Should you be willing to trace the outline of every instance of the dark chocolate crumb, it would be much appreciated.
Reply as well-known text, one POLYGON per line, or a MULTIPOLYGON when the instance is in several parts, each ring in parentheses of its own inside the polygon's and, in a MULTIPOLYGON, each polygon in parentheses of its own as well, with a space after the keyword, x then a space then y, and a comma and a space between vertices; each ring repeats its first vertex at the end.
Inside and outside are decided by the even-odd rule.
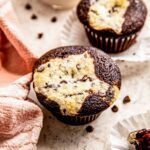
POLYGON ((39 68, 38 66, 37 72, 41 72, 44 71, 45 67, 44 69, 44 66, 40 66, 39 68))
POLYGON ((32 7, 28 2, 25 6, 25 9, 30 10, 32 9, 32 7))
POLYGON ((134 55, 136 55, 136 53, 131 54, 134 55))
POLYGON ((63 80, 59 83, 62 84, 64 84, 62 83, 67 84, 67 81, 63 80))
POLYGON ((41 39, 43 37, 43 33, 38 33, 38 39, 41 39))
POLYGON ((36 20, 38 18, 37 15, 33 14, 31 17, 32 20, 36 20))
POLYGON ((114 113, 118 112, 119 108, 115 105, 111 108, 112 112, 116 112, 114 113))
POLYGON ((91 126, 87 126, 86 129, 86 131, 90 133, 91 132, 93 132, 94 128, 91 126))
POLYGON ((54 16, 53 18, 52 16, 51 22, 55 23, 57 20, 58 19, 54 16))
POLYGON ((129 96, 125 96, 127 97, 124 97, 123 102, 123 104, 127 104, 127 103, 131 102, 131 100, 129 96))

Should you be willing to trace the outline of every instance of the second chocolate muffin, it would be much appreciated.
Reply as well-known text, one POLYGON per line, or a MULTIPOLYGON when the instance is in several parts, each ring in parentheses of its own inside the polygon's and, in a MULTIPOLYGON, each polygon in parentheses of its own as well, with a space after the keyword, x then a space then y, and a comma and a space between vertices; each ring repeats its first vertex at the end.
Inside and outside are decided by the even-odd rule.
POLYGON ((57 117, 61 121, 68 124, 75 125, 80 125, 88 123, 92 121, 98 117, 100 113, 109 107, 118 97, 120 91, 121 81, 121 76, 120 71, 115 62, 112 61, 110 57, 99 50, 95 48, 78 46, 70 46, 66 47, 61 47, 50 51, 41 57, 37 62, 34 69, 33 73, 33 77, 34 89, 40 102, 49 110, 51 111, 53 115, 57 117))
POLYGON ((130 47, 135 41, 137 37, 139 32, 142 28, 145 22, 145 21, 147 14, 147 9, 143 1, 141 0, 81 0, 81 1, 77 8, 77 14, 80 21, 83 24, 88 37, 92 45, 103 50, 104 51, 108 53, 115 53, 123 51, 130 47))

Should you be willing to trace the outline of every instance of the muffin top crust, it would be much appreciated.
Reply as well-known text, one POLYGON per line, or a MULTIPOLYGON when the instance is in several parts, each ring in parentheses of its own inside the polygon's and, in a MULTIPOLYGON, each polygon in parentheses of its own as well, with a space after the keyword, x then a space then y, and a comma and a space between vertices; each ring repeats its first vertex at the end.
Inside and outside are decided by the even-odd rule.
POLYGON ((144 25, 147 14, 147 9, 143 1, 141 0, 81 0, 77 8, 77 14, 80 21, 86 26, 90 27, 90 29, 91 29, 106 35, 116 35, 121 36, 121 35, 134 33, 140 30, 143 26, 144 25))
POLYGON ((89 25, 95 29, 96 30, 111 29, 118 34, 120 34, 122 30, 122 26, 124 22, 125 19, 124 16, 130 3, 128 0, 100 0, 93 2, 91 0, 91 5, 88 14, 89 21, 89 25))
MULTIPOLYGON (((105 67, 103 66, 96 66, 99 64, 94 60, 101 61, 98 59, 103 58, 108 59, 108 64, 106 64, 114 67, 116 65, 103 53, 95 49, 89 50, 90 48, 86 47, 82 47, 74 46, 76 47, 57 48, 59 49, 52 50, 43 56, 37 63, 34 72, 33 76, 34 88, 37 93, 44 96, 47 102, 53 102, 58 104, 60 113, 64 115, 75 115, 82 114, 86 113, 87 106, 90 107, 87 102, 92 104, 91 100, 95 97, 97 101, 101 102, 103 103, 102 107, 96 109, 105 109, 111 105, 117 98, 119 93, 121 79, 119 70, 116 66, 113 72, 117 72, 115 80, 111 78, 107 82, 100 74, 100 72, 96 72, 97 67, 105 67)), ((94 113, 92 109, 90 113, 94 113)), ((103 68, 98 68, 101 69, 103 68)))

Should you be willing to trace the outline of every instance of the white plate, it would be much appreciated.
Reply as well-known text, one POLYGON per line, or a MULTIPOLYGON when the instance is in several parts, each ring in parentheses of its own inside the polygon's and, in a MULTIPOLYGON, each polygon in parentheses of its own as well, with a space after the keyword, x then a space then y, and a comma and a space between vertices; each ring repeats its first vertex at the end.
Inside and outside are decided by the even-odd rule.
POLYGON ((147 113, 137 115, 123 120, 117 123, 113 128, 111 132, 110 138, 111 144, 111 150, 133 150, 135 149, 134 146, 131 145, 127 140, 129 133, 137 130, 144 129, 144 128, 146 129, 150 129, 150 111, 145 112, 147 113))
MULTIPOLYGON (((132 47, 125 51, 118 54, 115 54, 111 55, 114 60, 134 61, 141 61, 150 60, 150 53, 149 49, 150 45, 150 13, 149 14, 148 12, 148 16, 144 27, 137 40, 136 45, 135 43, 132 47)), ((85 32, 83 26, 79 21, 76 14, 76 13, 75 9, 69 16, 64 25, 62 29, 62 32, 60 38, 62 46, 71 45, 86 45, 91 46, 91 44, 89 42, 85 32)), ((148 0, 145 0, 147 7, 149 11, 150 12, 150 4, 148 0)))

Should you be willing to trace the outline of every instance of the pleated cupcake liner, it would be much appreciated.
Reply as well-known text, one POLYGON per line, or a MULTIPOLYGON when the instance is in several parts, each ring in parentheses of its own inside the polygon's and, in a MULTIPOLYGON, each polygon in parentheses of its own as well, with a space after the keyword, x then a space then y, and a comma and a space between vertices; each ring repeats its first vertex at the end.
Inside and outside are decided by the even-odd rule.
POLYGON ((111 143, 110 147, 112 147, 109 149, 114 150, 135 150, 134 145, 131 145, 128 140, 128 137, 130 133, 135 131, 140 130, 145 128, 146 129, 150 129, 150 110, 144 113, 133 116, 129 118, 127 118, 119 122, 115 125, 114 126, 111 131, 110 138, 110 143, 111 143))
POLYGON ((84 26, 86 32, 90 43, 94 46, 100 49, 101 49, 107 53, 118 53, 123 51, 127 49, 134 44, 136 39, 138 35, 138 33, 131 34, 127 36, 121 37, 112 37, 100 35, 98 32, 95 32, 88 27, 89 26, 84 26))
POLYGON ((70 116, 58 115, 53 113, 54 116, 60 121, 67 124, 76 126, 83 125, 87 124, 93 121, 99 117, 101 113, 100 111, 100 113, 92 115, 86 116, 70 116))

